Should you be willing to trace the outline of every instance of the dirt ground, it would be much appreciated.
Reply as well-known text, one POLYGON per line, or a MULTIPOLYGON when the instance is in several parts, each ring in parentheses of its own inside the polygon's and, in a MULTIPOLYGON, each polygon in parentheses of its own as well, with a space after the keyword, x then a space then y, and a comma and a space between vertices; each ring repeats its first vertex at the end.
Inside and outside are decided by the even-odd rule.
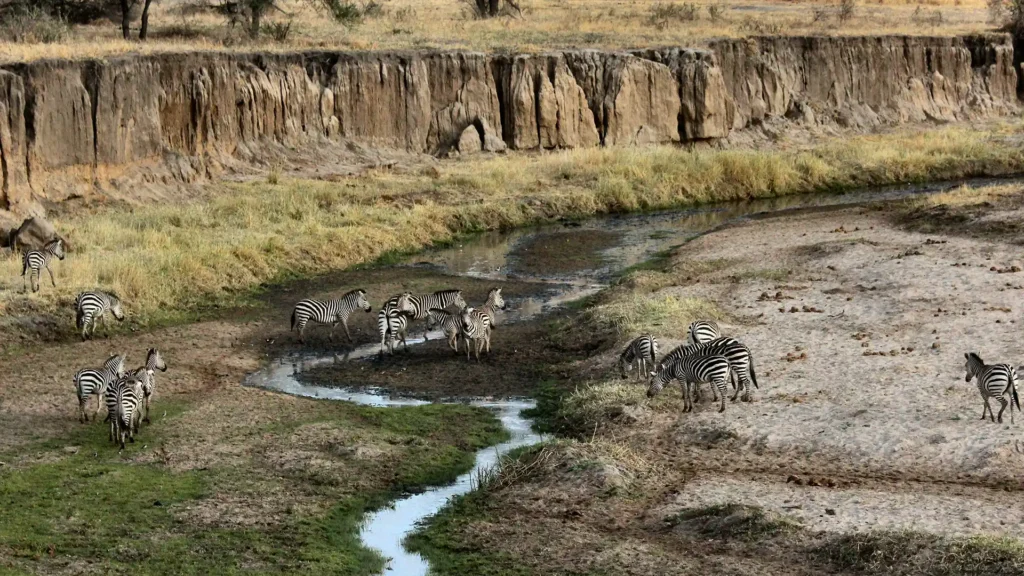
MULTIPOLYGON (((608 412, 610 418, 581 444, 557 445, 543 452, 550 462, 507 473, 516 479, 461 505, 467 521, 443 520, 439 533, 462 545, 521 559, 531 573, 703 574, 713 570, 736 574, 901 573, 964 573, 968 568, 888 569, 871 554, 885 554, 881 545, 857 544, 878 534, 912 534, 914 538, 1016 538, 1024 527, 1024 505, 1019 498, 1024 457, 1017 449, 1024 427, 1021 414, 1000 424, 980 420, 982 403, 975 383, 965 383, 964 352, 977 352, 988 362, 1023 363, 1018 341, 1022 266, 1016 225, 1024 196, 1018 185, 1012 194, 936 208, 905 204, 808 211, 750 219, 705 235, 675 250, 664 271, 711 270, 656 294, 713 300, 727 315, 723 332, 744 341, 754 353, 760 388, 751 404, 733 403, 720 415, 707 399, 692 414, 682 414, 679 387, 674 385, 650 402, 643 401, 640 382, 632 402, 608 412), (799 526, 794 536, 729 539, 714 529, 705 533, 680 517, 739 506, 777 519, 777 526, 799 526), (852 560, 862 557, 876 563, 871 569, 852 560), (846 545, 854 552, 828 556, 846 545)), ((1019 542, 987 558, 989 573, 1020 573, 1019 542)), ((600 381, 618 350, 578 363, 576 370, 600 381)), ((891 561, 898 564, 927 546, 908 545, 891 561)), ((685 340, 685 325, 679 325, 674 340, 662 342, 664 352, 685 340)))

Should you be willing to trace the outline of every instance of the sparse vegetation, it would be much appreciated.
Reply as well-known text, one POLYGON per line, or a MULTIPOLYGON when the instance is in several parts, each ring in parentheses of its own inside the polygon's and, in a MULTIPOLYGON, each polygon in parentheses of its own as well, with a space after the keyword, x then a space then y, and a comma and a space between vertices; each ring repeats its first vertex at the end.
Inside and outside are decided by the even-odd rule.
POLYGON ((699 508, 686 509, 669 520, 669 526, 681 526, 707 537, 721 539, 740 539, 750 541, 761 540, 799 529, 799 524, 792 520, 781 515, 769 512, 759 507, 735 504, 722 504, 699 508))
POLYGON ((38 7, 31 8, 20 8, 4 16, 0 24, 0 40, 18 43, 42 43, 46 44, 60 42, 66 39, 70 31, 68 23, 62 18, 58 16, 53 16, 38 7))
POLYGON ((1004 576, 1018 575, 1024 572, 1024 545, 1018 539, 986 537, 949 538, 916 532, 904 531, 846 535, 830 538, 813 552, 837 569, 872 575, 908 576, 922 574, 930 576, 1004 576))

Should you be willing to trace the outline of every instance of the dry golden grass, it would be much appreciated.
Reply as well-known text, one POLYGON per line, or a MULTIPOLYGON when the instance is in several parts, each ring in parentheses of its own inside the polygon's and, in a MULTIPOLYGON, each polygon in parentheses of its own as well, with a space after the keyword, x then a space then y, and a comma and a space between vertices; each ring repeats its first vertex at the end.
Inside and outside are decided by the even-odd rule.
POLYGON ((379 50, 417 48, 534 51, 577 47, 613 49, 671 45, 696 46, 712 38, 781 34, 786 35, 834 34, 845 35, 905 34, 916 35, 940 35, 982 32, 991 28, 984 0, 878 0, 859 3, 852 19, 839 24, 837 3, 821 0, 800 2, 723 0, 698 2, 684 8, 685 3, 648 0, 521 0, 524 16, 474 20, 465 3, 459 0, 381 0, 382 12, 350 28, 335 22, 301 0, 284 0, 284 12, 275 12, 270 20, 294 23, 288 41, 278 42, 265 38, 255 43, 248 41, 240 28, 230 29, 221 15, 183 10, 181 1, 169 0, 154 5, 150 41, 144 44, 121 41, 119 27, 111 22, 77 28, 68 41, 54 44, 22 44, 0 43, 0 61, 17 61, 44 58, 81 58, 140 52, 160 52, 190 50, 289 50, 300 48, 367 49, 379 50))
MULTIPOLYGON (((367 262, 393 251, 411 251, 462 234, 488 229, 506 229, 557 217, 672 208, 696 203, 766 197, 855 187, 1020 171, 1024 166, 1024 150, 1015 142, 978 129, 946 128, 832 140, 813 150, 775 151, 687 151, 673 146, 638 149, 591 149, 542 154, 515 154, 442 164, 441 175, 373 172, 338 183, 280 178, 278 185, 264 182, 212 184, 207 200, 183 204, 159 204, 68 215, 54 222, 76 248, 65 261, 54 263, 59 287, 54 291, 45 278, 39 295, 23 295, 19 260, 12 256, 0 264, 0 315, 19 310, 51 310, 68 305, 79 290, 101 286, 122 294, 133 317, 144 322, 170 310, 181 310, 209 304, 283 276, 315 274, 367 262)), ((629 328, 629 312, 619 314, 622 330, 629 328)))

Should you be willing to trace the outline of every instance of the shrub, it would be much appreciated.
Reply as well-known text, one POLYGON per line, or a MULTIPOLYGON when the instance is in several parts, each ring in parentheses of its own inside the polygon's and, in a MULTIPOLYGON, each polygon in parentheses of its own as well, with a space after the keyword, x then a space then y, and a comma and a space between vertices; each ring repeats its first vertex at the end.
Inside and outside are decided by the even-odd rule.
POLYGON ((840 0, 839 5, 839 9, 837 15, 839 23, 844 24, 851 20, 855 16, 856 10, 856 0, 840 0))
POLYGON ((689 22, 697 20, 699 17, 700 8, 695 4, 691 3, 686 3, 678 4, 673 2, 671 3, 659 3, 654 5, 650 11, 649 22, 659 29, 663 29, 673 22, 689 22))
POLYGON ((348 27, 352 27, 356 25, 361 21, 363 14, 359 6, 352 2, 345 0, 327 0, 326 3, 334 20, 348 27))
POLYGON ((51 15, 39 7, 27 9, 20 9, 4 18, 0 28, 0 38, 9 42, 30 43, 53 43, 62 41, 69 35, 70 28, 66 20, 51 15))
POLYGON ((707 6, 709 18, 712 22, 717 22, 723 19, 725 10, 723 7, 717 4, 711 4, 707 6))
POLYGON ((286 42, 289 38, 292 27, 292 21, 287 22, 273 22, 263 25, 262 32, 278 42, 286 42))

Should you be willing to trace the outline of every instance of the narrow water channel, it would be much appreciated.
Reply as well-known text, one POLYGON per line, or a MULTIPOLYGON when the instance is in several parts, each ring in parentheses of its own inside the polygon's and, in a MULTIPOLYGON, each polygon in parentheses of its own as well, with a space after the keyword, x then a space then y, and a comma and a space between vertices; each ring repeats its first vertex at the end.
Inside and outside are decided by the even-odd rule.
MULTIPOLYGON (((949 190, 954 184, 933 185, 861 191, 838 195, 806 195, 705 207, 681 211, 601 218, 580 222, 544 226, 506 233, 488 233, 456 247, 424 252, 409 260, 408 265, 436 267, 450 275, 535 282, 544 286, 535 297, 516 300, 503 319, 504 323, 529 321, 574 300, 597 292, 620 271, 649 259, 656 254, 727 223, 759 213, 901 199, 913 195, 949 190), (557 237, 555 252, 566 251, 565 263, 540 270, 530 267, 531 252, 553 252, 544 242, 557 237), (600 257, 587 257, 587 246, 600 257)), ((386 573, 404 576, 426 575, 430 569, 424 558, 403 549, 402 541, 425 519, 437 513, 451 497, 470 492, 473 479, 510 450, 542 441, 521 413, 534 403, 523 399, 448 399, 494 410, 511 435, 510 441, 478 451, 474 468, 449 485, 433 487, 402 499, 368 516, 359 534, 363 543, 389 559, 386 573)), ((367 344, 343 353, 328 355, 295 355, 277 359, 248 377, 244 384, 293 395, 383 407, 426 404, 424 400, 391 396, 375 388, 342 389, 302 382, 296 376, 309 369, 329 364, 367 360, 377 356, 379 344, 367 344)), ((423 338, 408 338, 410 347, 422 342, 423 338)), ((970 184, 978 187, 991 181, 979 180, 970 184)))

